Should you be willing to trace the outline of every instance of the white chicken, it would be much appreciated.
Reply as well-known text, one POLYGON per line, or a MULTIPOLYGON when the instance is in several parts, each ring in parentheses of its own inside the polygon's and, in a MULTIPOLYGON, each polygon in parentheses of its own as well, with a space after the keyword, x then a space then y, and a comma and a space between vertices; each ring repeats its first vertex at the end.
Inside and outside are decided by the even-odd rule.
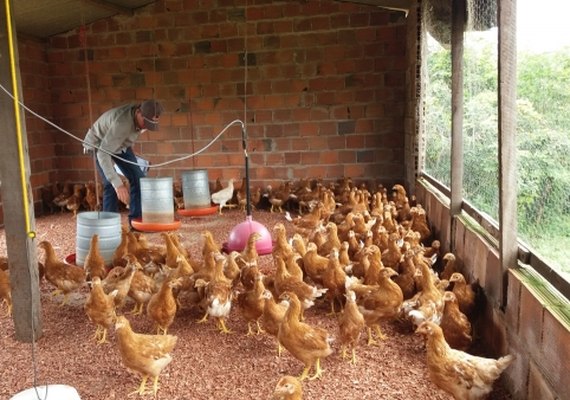
POLYGON ((227 202, 231 200, 233 196, 234 190, 234 186, 233 184, 234 180, 232 177, 228 182, 228 186, 212 194, 211 197, 212 202, 219 205, 219 213, 222 214, 222 209, 226 206, 227 202))

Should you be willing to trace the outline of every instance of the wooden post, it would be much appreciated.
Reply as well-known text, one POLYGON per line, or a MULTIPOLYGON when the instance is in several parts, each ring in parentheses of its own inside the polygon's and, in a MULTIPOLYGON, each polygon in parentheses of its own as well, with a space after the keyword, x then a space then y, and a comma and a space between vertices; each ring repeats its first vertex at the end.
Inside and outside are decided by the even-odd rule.
POLYGON ((466 9, 465 0, 453 0, 452 6, 451 60, 452 82, 451 104, 452 110, 451 132, 452 136, 451 143, 451 171, 450 175, 451 187, 450 204, 451 224, 450 239, 451 251, 455 251, 455 228, 457 220, 457 216, 461 214, 463 198, 463 182, 464 168, 463 145, 463 120, 464 116, 463 107, 463 64, 464 42, 464 35, 466 20, 466 9))
POLYGON ((501 297, 501 307, 506 306, 507 296, 507 272, 509 268, 516 267, 518 258, 517 225, 517 181, 516 177, 517 169, 516 154, 517 150, 516 131, 516 63, 516 0, 499 0, 498 5, 498 39, 499 44, 498 53, 498 99, 499 111, 498 115, 499 127, 499 209, 500 237, 499 241, 500 261, 503 274, 503 281, 501 297))
MULTIPOLYGON (((15 108, 13 99, 0 89, 0 121, 2 121, 2 144, 0 148, 0 174, 8 259, 9 263, 13 305, 13 317, 16 340, 30 342, 38 339, 42 334, 41 307, 39 292, 39 285, 35 238, 33 199, 29 177, 30 173, 27 139, 23 110, 19 107, 15 108), (19 139, 17 126, 18 120, 21 126, 19 139)), ((0 84, 11 93, 21 93, 16 38, 9 0, 4 0, 0 6, 0 84)))

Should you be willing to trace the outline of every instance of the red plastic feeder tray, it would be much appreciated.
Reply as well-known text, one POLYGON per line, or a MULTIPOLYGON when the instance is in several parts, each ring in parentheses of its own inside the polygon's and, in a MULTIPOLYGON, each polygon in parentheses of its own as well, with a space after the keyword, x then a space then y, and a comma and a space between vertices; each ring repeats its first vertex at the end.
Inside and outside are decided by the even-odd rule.
POLYGON ((73 254, 70 254, 65 257, 65 261, 67 264, 76 265, 76 253, 71 253, 73 254))
POLYGON ((131 222, 133 228, 139 231, 144 232, 152 232, 173 231, 179 229, 181 225, 181 220, 176 220, 170 223, 158 223, 154 222, 148 223, 143 222, 141 218, 138 219, 133 219, 131 222))
POLYGON ((213 205, 213 206, 201 208, 181 209, 177 210, 177 213, 182 216, 187 217, 198 217, 212 215, 218 212, 219 206, 217 205, 213 205))

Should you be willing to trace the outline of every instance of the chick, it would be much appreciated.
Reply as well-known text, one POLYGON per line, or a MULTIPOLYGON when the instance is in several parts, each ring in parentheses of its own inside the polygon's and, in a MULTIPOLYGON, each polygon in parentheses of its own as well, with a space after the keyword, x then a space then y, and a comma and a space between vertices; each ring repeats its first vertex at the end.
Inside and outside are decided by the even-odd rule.
POLYGON ((287 375, 280 378, 273 392, 272 399, 275 400, 302 400, 303 396, 302 383, 295 377, 287 375))
POLYGON ((426 345, 427 351, 427 363, 430 379, 439 387, 450 394, 457 400, 482 400, 491 392, 493 383, 511 363, 515 358, 511 355, 507 355, 496 360, 477 356, 458 350, 452 349, 446 341, 441 327, 431 321, 425 321, 416 329, 416 333, 425 335, 427 341, 426 345))
POLYGON ((132 329, 129 321, 123 316, 118 316, 116 320, 115 325, 118 349, 124 366, 142 376, 142 380, 138 389, 131 394, 145 395, 146 391, 146 383, 149 377, 153 379, 153 396, 157 393, 159 376, 163 369, 173 360, 170 354, 173 350, 177 341, 177 336, 169 335, 152 335, 136 333, 132 329))

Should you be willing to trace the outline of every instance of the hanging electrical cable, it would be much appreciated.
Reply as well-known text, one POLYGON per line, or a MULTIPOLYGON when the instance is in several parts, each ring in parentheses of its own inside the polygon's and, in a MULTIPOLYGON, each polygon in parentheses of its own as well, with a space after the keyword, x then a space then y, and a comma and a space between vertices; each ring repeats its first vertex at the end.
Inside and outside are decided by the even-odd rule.
MULTIPOLYGON (((149 165, 149 168, 159 168, 174 163, 185 160, 200 154, 209 148, 214 143, 231 127, 238 124, 243 129, 244 124, 240 119, 236 119, 227 124, 213 139, 200 149, 190 154, 157 164, 149 165)), ((18 100, 17 102, 21 107, 32 115, 43 121, 57 130, 82 143, 86 143, 82 139, 67 131, 31 109, 22 102, 18 100)), ((10 98, 14 99, 14 95, 3 86, 0 83, 0 90, 7 94, 10 98)), ((95 148, 99 151, 103 151, 112 156, 116 156, 114 154, 100 148, 95 148)), ((140 165, 137 163, 128 161, 127 159, 122 161, 129 163, 133 165, 140 165)))

